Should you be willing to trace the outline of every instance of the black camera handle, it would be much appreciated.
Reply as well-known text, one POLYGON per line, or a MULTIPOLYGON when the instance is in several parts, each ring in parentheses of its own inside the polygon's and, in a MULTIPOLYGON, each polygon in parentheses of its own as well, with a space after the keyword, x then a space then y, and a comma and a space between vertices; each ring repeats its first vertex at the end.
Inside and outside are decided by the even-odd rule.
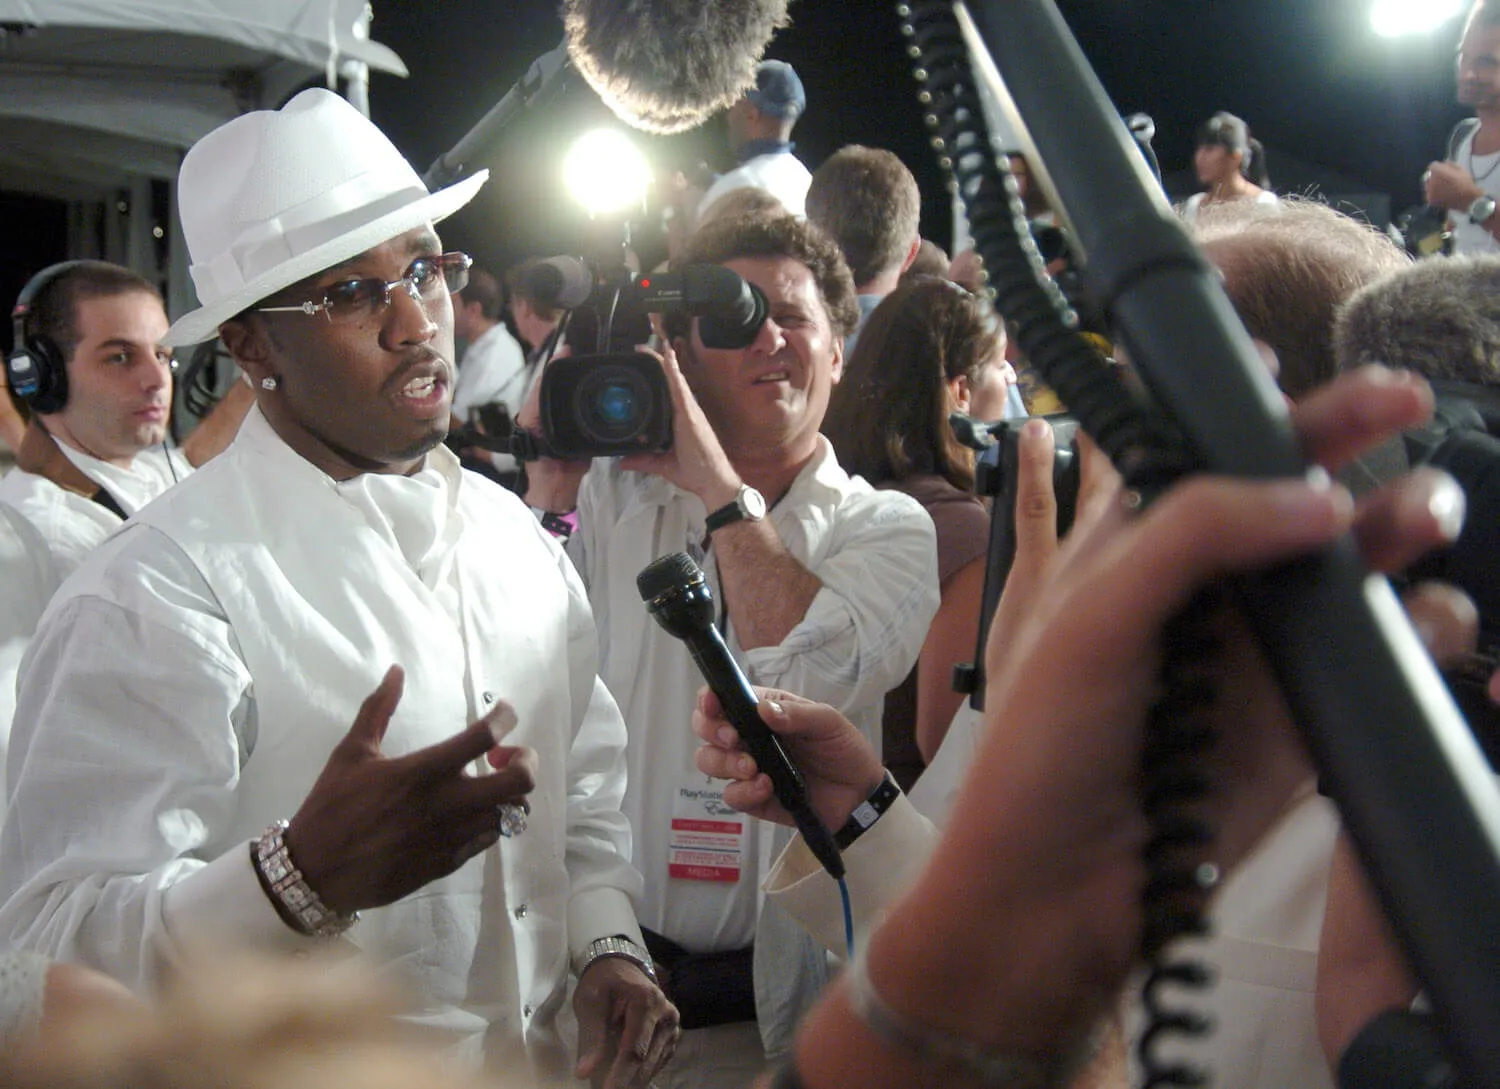
MULTIPOLYGON (((1351 540, 1345 539, 1317 556, 1236 582, 1236 590, 1310 746, 1325 786, 1335 798, 1400 940, 1427 988, 1445 1041, 1475 1087, 1500 1087, 1500 802, 1500 794, 1477 746, 1385 580, 1369 577, 1351 540)), ((1018 114, 1038 152, 1039 179, 1068 217, 1095 295, 1107 309, 1158 406, 1180 431, 1197 466, 1209 472, 1256 478, 1300 476, 1307 470, 1281 398, 1209 266, 1177 221, 1052 0, 974 0, 956 13, 969 22, 972 65, 993 86, 1002 105, 1018 114)), ((1097 434, 1086 405, 1071 405, 1085 429, 1097 434)))

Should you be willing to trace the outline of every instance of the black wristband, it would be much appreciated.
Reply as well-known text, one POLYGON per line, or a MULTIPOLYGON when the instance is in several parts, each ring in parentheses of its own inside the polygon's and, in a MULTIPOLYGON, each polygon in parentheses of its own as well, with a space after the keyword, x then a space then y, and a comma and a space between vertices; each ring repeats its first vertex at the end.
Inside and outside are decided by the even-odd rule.
POLYGON ((881 783, 864 802, 853 811, 846 822, 835 834, 834 839, 840 851, 846 850, 884 814, 901 795, 901 791, 888 770, 881 783))
POLYGON ((561 514, 538 507, 530 507, 531 511, 538 519, 542 528, 559 540, 566 541, 573 533, 576 523, 576 508, 572 511, 561 514))

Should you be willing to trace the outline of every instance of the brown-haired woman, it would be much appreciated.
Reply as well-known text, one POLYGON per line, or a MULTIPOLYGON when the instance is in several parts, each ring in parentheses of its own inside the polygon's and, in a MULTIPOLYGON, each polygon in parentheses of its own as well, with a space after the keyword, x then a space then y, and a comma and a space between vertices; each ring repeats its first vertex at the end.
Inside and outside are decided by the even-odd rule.
POLYGON ((942 600, 915 668, 902 685, 887 695, 883 720, 884 762, 907 790, 937 750, 963 698, 951 686, 952 666, 973 656, 979 620, 990 517, 973 493, 974 455, 955 438, 947 416, 957 410, 986 421, 1001 418, 1015 373, 1005 359, 1005 332, 983 301, 948 281, 920 278, 899 287, 875 309, 865 324, 833 395, 823 429, 844 468, 878 487, 898 488, 920 501, 935 523, 942 600))

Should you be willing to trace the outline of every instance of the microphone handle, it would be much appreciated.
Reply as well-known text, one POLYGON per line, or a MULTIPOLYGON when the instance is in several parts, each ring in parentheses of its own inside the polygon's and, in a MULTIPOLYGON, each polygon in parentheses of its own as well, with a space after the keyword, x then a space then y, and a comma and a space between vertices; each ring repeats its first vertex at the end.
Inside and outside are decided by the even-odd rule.
POLYGON ((709 626, 706 630, 696 631, 686 638, 692 657, 709 686, 718 698, 726 718, 736 729, 759 769, 770 778, 776 797, 793 818, 808 847, 834 879, 842 878, 845 872, 840 853, 831 833, 823 826, 811 807, 805 781, 778 738, 760 717, 757 698, 716 628, 709 626))

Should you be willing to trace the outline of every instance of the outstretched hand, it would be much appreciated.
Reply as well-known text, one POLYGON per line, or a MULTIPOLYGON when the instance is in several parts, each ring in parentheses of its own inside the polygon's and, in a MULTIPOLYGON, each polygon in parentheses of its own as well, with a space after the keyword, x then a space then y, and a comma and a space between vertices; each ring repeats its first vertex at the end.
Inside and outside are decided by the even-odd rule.
POLYGON ((499 840, 498 806, 523 806, 536 781, 536 753, 531 749, 500 744, 515 725, 514 710, 502 702, 460 733, 429 747, 394 758, 383 756, 380 745, 403 692, 404 672, 393 665, 374 692, 364 701, 349 732, 334 749, 312 789, 290 823, 283 839, 293 860, 326 907, 340 914, 388 904, 451 872, 499 840), (488 756, 495 773, 474 775, 467 769, 479 758, 488 756))

